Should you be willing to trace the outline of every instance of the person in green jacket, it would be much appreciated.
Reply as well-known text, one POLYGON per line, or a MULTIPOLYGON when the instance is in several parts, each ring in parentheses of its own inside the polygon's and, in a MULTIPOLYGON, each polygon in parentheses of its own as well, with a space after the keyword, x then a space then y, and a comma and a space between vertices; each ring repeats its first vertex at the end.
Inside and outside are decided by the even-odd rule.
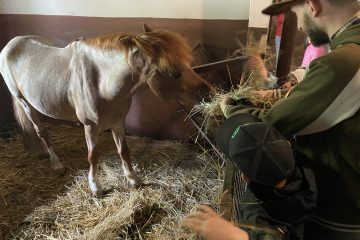
MULTIPOLYGON (((247 233, 251 240, 302 240, 304 223, 312 209, 316 206, 317 191, 313 173, 310 169, 305 168, 296 164, 290 142, 279 133, 274 127, 252 115, 247 113, 239 113, 225 120, 221 125, 216 134, 216 143, 219 148, 234 164, 241 172, 241 177, 247 184, 247 190, 239 195, 235 208, 238 215, 236 221, 247 233)), ((206 217, 208 208, 199 207, 200 211, 189 215, 184 221, 185 225, 197 227, 201 226, 197 218, 201 216, 206 217)), ((222 222, 218 217, 217 221, 222 222)), ((225 239, 230 237, 225 235, 225 239)))
MULTIPOLYGON (((295 160, 303 165, 312 169, 315 175, 318 191, 318 198, 317 205, 304 229, 304 240, 311 240, 360 240, 360 85, 360 7, 357 0, 285 0, 280 3, 274 4, 263 10, 264 14, 275 15, 291 10, 296 13, 298 20, 298 28, 306 33, 314 45, 330 44, 331 53, 312 61, 303 80, 294 87, 287 98, 279 100, 269 109, 258 109, 244 105, 234 105, 232 99, 224 99, 221 107, 226 118, 242 113, 249 113, 268 123, 274 127, 285 137, 295 139, 295 160)), ((196 231, 208 239, 221 239, 213 236, 226 236, 226 232, 231 232, 236 227, 230 224, 225 228, 212 229, 208 224, 212 218, 208 218, 197 223, 196 231)), ((239 235, 238 239, 246 239, 239 235)), ((223 239, 237 239, 224 237, 223 239)))

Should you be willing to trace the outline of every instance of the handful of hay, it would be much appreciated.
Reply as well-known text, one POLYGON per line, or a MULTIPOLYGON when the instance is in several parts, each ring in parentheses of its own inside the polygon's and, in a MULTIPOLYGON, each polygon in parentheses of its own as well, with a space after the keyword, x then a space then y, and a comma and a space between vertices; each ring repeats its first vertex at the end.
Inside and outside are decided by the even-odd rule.
POLYGON ((243 99, 245 99, 250 102, 253 107, 262 108, 270 108, 274 102, 272 99, 261 99, 254 96, 252 92, 254 88, 238 85, 238 88, 232 88, 231 91, 227 92, 220 90, 207 102, 205 101, 200 102, 199 104, 194 106, 190 114, 192 116, 197 114, 201 115, 203 120, 201 126, 207 132, 213 133, 223 120, 223 114, 220 108, 220 102, 225 98, 231 98, 236 101, 243 99))
POLYGON ((250 94, 251 87, 243 87, 239 86, 237 89, 233 89, 229 92, 224 92, 223 90, 219 90, 211 99, 209 102, 202 101, 200 104, 194 106, 192 110, 192 114, 201 113, 207 118, 210 116, 215 116, 222 115, 222 113, 220 109, 220 103, 224 98, 228 98, 228 97, 233 99, 236 101, 241 99, 250 98, 251 96, 251 92, 250 94))
MULTIPOLYGON (((240 48, 232 53, 232 57, 243 56, 251 56, 249 62, 245 63, 244 67, 237 86, 232 85, 232 88, 227 92, 222 89, 218 89, 216 94, 208 101, 203 101, 194 106, 190 114, 191 117, 198 114, 203 115, 201 127, 205 129, 205 133, 212 132, 214 127, 218 127, 223 119, 223 114, 219 106, 220 102, 225 98, 231 98, 237 101, 241 99, 246 99, 250 102, 252 106, 259 108, 270 108, 275 103, 276 99, 260 98, 259 95, 254 94, 253 91, 268 89, 274 87, 274 82, 269 80, 267 77, 267 69, 274 69, 274 57, 271 49, 267 44, 267 36, 263 34, 259 41, 255 39, 254 34, 248 34, 248 38, 246 47, 239 39, 237 42, 240 48), (263 60, 261 59, 266 56, 269 56, 263 60)), ((231 80, 230 73, 229 76, 231 80)))

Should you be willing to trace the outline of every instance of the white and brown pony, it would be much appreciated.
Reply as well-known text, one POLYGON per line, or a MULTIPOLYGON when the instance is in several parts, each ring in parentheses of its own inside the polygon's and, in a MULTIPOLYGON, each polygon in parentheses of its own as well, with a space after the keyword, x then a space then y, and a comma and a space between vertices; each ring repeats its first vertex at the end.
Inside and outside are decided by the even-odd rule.
POLYGON ((148 86, 154 94, 161 98, 184 102, 195 97, 198 90, 205 87, 210 90, 211 86, 191 69, 191 50, 184 39, 177 34, 168 31, 158 30, 153 31, 145 26, 145 32, 140 34, 130 33, 120 33, 92 38, 79 39, 62 48, 53 47, 46 38, 38 36, 24 36, 16 37, 7 44, 0 54, 0 71, 13 98, 15 113, 24 132, 35 132, 49 155, 52 168, 60 174, 64 174, 64 168, 58 157, 54 152, 49 141, 40 116, 45 115, 52 118, 74 121, 80 121, 84 126, 85 134, 88 150, 88 160, 90 164, 89 177, 89 186, 94 195, 102 195, 102 187, 98 180, 97 173, 97 167, 99 158, 98 135, 102 130, 110 129, 123 165, 124 174, 132 186, 137 186, 142 183, 132 168, 129 157, 129 152, 125 138, 125 118, 131 104, 132 97, 141 86, 148 86))

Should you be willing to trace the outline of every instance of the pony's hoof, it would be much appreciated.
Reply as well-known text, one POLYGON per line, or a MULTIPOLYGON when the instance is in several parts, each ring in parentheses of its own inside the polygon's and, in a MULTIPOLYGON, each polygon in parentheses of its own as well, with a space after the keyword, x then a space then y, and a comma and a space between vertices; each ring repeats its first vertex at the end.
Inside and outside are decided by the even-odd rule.
POLYGON ((49 158, 49 154, 44 152, 42 153, 36 154, 37 157, 41 159, 45 159, 49 158))
POLYGON ((96 197, 102 198, 101 197, 103 196, 104 192, 102 186, 99 182, 96 177, 94 179, 90 174, 89 177, 89 186, 93 196, 96 197))
POLYGON ((110 188, 111 189, 102 190, 94 192, 92 192, 93 197, 98 198, 103 198, 107 196, 113 192, 114 192, 114 189, 110 188))
POLYGON ((92 195, 97 198, 102 198, 104 195, 104 191, 100 190, 96 191, 92 191, 92 195))
POLYGON ((60 176, 64 176, 66 172, 66 169, 62 166, 63 167, 55 168, 53 169, 56 175, 60 176))
POLYGON ((142 180, 138 177, 135 175, 131 176, 133 177, 128 177, 128 180, 131 187, 135 188, 139 188, 142 184, 142 180))

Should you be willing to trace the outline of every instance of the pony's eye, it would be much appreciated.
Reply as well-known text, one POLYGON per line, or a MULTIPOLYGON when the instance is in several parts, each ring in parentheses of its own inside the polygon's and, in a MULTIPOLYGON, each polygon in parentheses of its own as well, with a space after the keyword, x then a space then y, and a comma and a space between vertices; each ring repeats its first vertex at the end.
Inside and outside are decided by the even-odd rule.
POLYGON ((171 77, 176 79, 181 77, 181 72, 177 71, 173 72, 170 74, 171 77))

